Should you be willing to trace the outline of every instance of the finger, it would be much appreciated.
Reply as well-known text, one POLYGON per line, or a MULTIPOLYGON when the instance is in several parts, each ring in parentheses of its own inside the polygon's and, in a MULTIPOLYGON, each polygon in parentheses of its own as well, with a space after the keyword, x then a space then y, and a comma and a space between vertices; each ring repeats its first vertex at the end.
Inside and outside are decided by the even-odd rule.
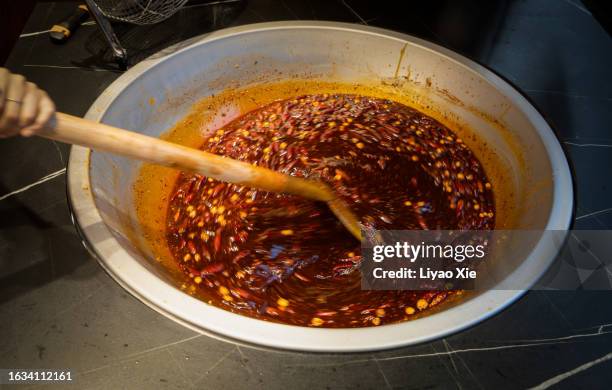
POLYGON ((8 87, 6 91, 5 90, 6 96, 4 111, 0 119, 0 131, 6 135, 8 133, 13 134, 19 131, 18 124, 19 114, 21 110, 22 99, 25 91, 25 78, 20 75, 11 75, 8 82, 8 87))
POLYGON ((48 96, 46 92, 38 90, 41 95, 38 106, 38 114, 33 124, 29 126, 21 131, 21 135, 27 137, 33 135, 38 132, 43 128, 51 125, 51 120, 55 112, 55 106, 52 100, 48 96))
POLYGON ((19 116, 19 122, 18 124, 20 128, 24 128, 32 124, 35 120, 37 116, 38 112, 39 102, 42 97, 36 85, 30 82, 26 82, 25 93, 22 100, 21 110, 19 116))
POLYGON ((38 125, 35 123, 31 125, 21 129, 20 133, 19 134, 24 137, 29 137, 34 135, 39 132, 42 128, 42 126, 38 125))
POLYGON ((21 105, 22 104, 11 101, 7 101, 5 105, 4 113, 0 118, 0 137, 4 138, 14 136, 20 133, 20 128, 18 125, 18 117, 21 105))
POLYGON ((5 129, 0 125, 0 138, 7 138, 20 134, 20 130, 18 126, 9 127, 5 129))
POLYGON ((6 96, 6 92, 8 85, 9 74, 8 70, 4 68, 0 68, 0 117, 2 117, 2 113, 4 109, 6 96))

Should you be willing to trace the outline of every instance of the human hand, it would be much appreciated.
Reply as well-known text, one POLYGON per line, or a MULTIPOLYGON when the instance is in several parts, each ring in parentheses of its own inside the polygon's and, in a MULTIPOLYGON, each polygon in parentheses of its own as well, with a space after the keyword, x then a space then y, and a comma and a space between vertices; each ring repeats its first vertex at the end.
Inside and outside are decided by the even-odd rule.
POLYGON ((33 83, 28 81, 21 75, 12 73, 5 68, 0 68, 0 138, 5 138, 19 134, 27 137, 35 134, 48 124, 53 117, 55 112, 55 105, 49 97, 46 92, 40 89, 33 83))

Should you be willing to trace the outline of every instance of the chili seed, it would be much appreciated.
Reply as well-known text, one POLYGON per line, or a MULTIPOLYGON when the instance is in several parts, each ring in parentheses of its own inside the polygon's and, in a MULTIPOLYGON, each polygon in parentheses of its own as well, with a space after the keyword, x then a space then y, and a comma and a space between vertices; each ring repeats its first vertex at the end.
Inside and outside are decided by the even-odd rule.
POLYGON ((218 289, 220 294, 223 295, 227 295, 229 294, 229 290, 225 287, 224 286, 220 286, 218 289))
POLYGON ((281 307, 285 308, 285 307, 289 306, 289 301, 283 298, 278 298, 277 303, 278 306, 281 307))
POLYGON ((316 326, 321 326, 324 322, 325 321, 320 318, 316 317, 313 317, 311 320, 311 325, 316 326))
POLYGON ((428 304, 427 300, 423 299, 419 299, 416 305, 419 310, 423 310, 427 308, 429 304, 428 304))

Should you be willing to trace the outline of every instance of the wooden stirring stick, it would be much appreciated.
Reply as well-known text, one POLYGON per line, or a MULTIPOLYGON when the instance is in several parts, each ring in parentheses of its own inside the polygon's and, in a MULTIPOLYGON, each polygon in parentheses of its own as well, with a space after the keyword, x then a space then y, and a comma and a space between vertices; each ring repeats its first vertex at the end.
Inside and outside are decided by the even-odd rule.
POLYGON ((321 182, 295 177, 243 162, 194 149, 133 132, 92 121, 62 113, 57 113, 55 125, 44 129, 38 135, 46 138, 105 151, 136 159, 193 172, 222 181, 258 188, 266 191, 295 194, 309 199, 326 202, 331 210, 352 235, 361 241, 361 232, 358 220, 345 203, 335 195, 329 186, 321 182))

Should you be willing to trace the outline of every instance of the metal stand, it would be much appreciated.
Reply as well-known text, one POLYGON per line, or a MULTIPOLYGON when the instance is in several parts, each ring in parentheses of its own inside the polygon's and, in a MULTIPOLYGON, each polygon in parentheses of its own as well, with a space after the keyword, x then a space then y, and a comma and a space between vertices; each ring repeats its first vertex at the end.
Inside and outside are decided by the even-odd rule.
POLYGON ((93 0, 85 0, 90 13, 104 35, 113 53, 113 56, 122 69, 127 69, 127 51, 123 47, 114 32, 112 26, 105 16, 101 12, 93 0))

